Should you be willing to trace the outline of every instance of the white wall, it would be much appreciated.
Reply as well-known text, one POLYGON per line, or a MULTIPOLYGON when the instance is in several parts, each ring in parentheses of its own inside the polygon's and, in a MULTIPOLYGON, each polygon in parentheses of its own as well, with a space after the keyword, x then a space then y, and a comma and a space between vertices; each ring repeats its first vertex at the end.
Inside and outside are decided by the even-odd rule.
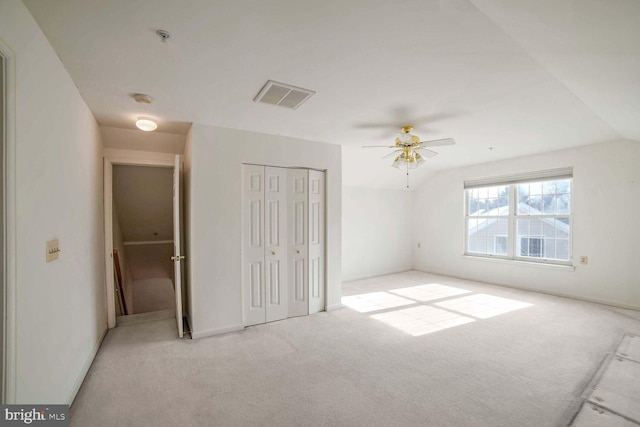
POLYGON ((413 192, 402 190, 378 189, 344 186, 342 196, 342 276, 343 282, 409 270, 412 268, 413 226, 413 192))
POLYGON ((423 247, 414 249, 414 265, 416 269, 601 302, 640 309, 639 253, 640 231, 638 216, 640 209, 640 144, 636 142, 619 141, 593 145, 450 170, 435 175, 423 186, 415 191, 414 200, 415 209, 414 224, 417 233, 416 242, 420 241, 423 247), (463 257, 464 232, 463 181, 468 180, 537 170, 541 170, 574 166, 573 195, 573 260, 575 271, 531 264, 463 257), (581 254, 589 257, 589 265, 578 265, 578 258, 581 254))
POLYGON ((189 133, 185 150, 190 204, 187 223, 189 228, 188 257, 190 319, 194 338, 241 328, 242 322, 241 275, 241 183, 243 162, 279 166, 293 166, 326 169, 327 189, 327 303, 329 307, 340 304, 341 286, 341 146, 257 133, 194 124, 189 133))
POLYGON ((16 224, 17 246, 8 250, 16 250, 16 342, 7 344, 16 361, 16 384, 9 384, 8 399, 19 403, 70 403, 79 387, 106 330, 102 196, 102 147, 98 125, 63 66, 27 10, 19 0, 3 0, 0 4, 0 39, 15 52, 15 103, 16 115, 15 125, 16 143, 16 224), (58 238, 61 251, 59 260, 45 264, 45 241, 58 238))

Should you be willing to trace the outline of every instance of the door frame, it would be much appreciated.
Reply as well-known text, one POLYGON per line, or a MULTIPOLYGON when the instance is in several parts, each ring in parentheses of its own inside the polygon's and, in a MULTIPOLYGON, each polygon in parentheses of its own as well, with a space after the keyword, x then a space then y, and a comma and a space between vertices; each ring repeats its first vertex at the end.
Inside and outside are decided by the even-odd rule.
POLYGON ((0 369, 2 369, 2 383, 0 383, 0 403, 14 403, 16 399, 16 386, 17 382, 16 371, 17 352, 16 345, 17 339, 16 318, 17 262, 16 182, 16 133, 15 129, 16 117, 16 69, 15 52, 0 38, 0 55, 3 59, 4 71, 4 99, 0 101, 4 103, 4 118, 4 135, 0 136, 3 153, 2 182, 4 192, 4 219, 0 225, 4 230, 3 255, 4 273, 0 279, 3 296, 3 303, 0 309, 4 317, 0 369))
POLYGON ((144 155, 140 156, 140 152, 134 152, 126 153, 126 150, 112 150, 117 152, 104 154, 104 232, 105 254, 105 279, 106 297, 107 325, 109 329, 116 327, 115 292, 113 257, 113 165, 121 165, 175 168, 175 154, 169 154, 165 156, 155 153, 151 153, 147 156, 144 155))

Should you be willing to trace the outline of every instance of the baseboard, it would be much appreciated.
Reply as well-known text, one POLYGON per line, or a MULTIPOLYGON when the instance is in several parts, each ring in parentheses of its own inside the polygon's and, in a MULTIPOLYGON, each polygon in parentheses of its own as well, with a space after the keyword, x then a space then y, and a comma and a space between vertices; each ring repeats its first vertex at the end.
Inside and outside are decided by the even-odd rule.
POLYGON ((85 378, 97 354, 107 332, 108 332, 108 328, 105 327, 101 334, 99 338, 92 349, 89 356, 83 365, 82 368, 75 381, 72 389, 66 401, 68 405, 72 405, 75 398, 80 389, 85 378))
POLYGON ((198 332, 192 331, 191 333, 192 339, 197 339, 202 338, 219 335, 227 333, 240 331, 244 329, 244 325, 235 325, 229 327, 207 330, 198 332))
POLYGON ((410 268, 409 269, 397 271, 386 272, 378 274, 375 274, 363 276, 359 276, 355 278, 349 278, 343 281, 342 283, 346 283, 374 278, 382 276, 404 273, 405 272, 411 271, 414 269, 410 268))
POLYGON ((559 297, 600 304, 618 308, 640 311, 640 306, 631 305, 612 301, 603 299, 593 298, 559 292, 554 292, 523 286, 510 285, 484 281, 476 278, 459 276, 458 275, 430 270, 431 271, 415 269, 417 271, 425 273, 450 277, 465 280, 470 280, 491 285, 526 291, 559 297))
POLYGON ((326 311, 328 312, 340 309, 344 307, 344 306, 341 302, 339 303, 327 306, 326 311))

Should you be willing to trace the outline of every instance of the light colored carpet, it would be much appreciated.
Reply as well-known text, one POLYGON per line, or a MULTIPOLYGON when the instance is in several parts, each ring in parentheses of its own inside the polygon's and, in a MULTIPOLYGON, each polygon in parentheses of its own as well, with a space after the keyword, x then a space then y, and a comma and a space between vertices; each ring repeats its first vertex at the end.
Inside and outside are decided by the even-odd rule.
POLYGON ((345 284, 343 301, 353 307, 251 327, 241 332, 197 340, 177 339, 175 320, 169 319, 120 327, 109 332, 71 409, 71 426, 475 426, 566 426, 582 406, 581 395, 607 354, 615 351, 625 332, 640 334, 640 321, 611 307, 412 271, 345 284))

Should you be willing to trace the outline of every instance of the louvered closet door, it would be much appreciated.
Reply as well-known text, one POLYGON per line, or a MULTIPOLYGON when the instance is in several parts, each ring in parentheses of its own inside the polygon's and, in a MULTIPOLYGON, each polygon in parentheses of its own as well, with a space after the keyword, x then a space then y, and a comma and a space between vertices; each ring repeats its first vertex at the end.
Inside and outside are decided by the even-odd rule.
POLYGON ((265 256, 264 233, 264 166, 244 165, 243 170, 243 214, 242 247, 243 257, 242 264, 243 272, 242 276, 243 288, 243 314, 245 326, 266 322, 265 287, 265 256))
POLYGON ((284 319, 288 317, 287 266, 287 223, 286 219, 287 197, 287 169, 270 167, 265 167, 265 276, 266 298, 266 322, 284 319))
POLYGON ((325 172, 309 170, 309 199, 308 212, 309 260, 308 267, 309 271, 308 275, 309 279, 309 314, 315 313, 325 309, 325 172))
POLYGON ((308 181, 308 170, 298 169, 289 169, 288 174, 288 229, 289 251, 288 263, 289 283, 289 303, 288 312, 290 317, 307 315, 309 311, 308 296, 308 181))

